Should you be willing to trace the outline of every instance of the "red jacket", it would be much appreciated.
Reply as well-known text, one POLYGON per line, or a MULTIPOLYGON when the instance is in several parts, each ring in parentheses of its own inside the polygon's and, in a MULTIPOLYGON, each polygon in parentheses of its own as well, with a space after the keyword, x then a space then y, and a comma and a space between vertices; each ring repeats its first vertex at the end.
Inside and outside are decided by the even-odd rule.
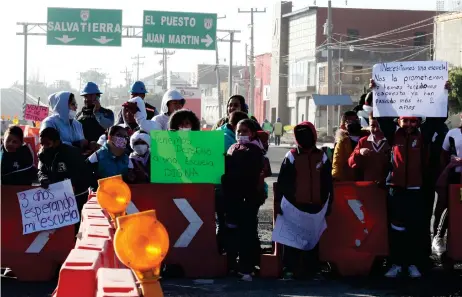
POLYGON ((419 130, 411 134, 407 134, 404 129, 400 128, 395 132, 392 148, 392 171, 387 180, 387 184, 405 188, 420 188, 423 184, 423 174, 427 167, 428 161, 427 150, 424 144, 422 135, 419 130))
POLYGON ((384 182, 389 172, 390 158, 390 152, 391 148, 386 139, 383 139, 376 144, 373 140, 373 135, 371 135, 361 138, 356 147, 348 159, 348 163, 351 168, 360 170, 362 176, 364 181, 375 181, 384 182), (367 148, 371 152, 366 156, 361 155, 359 151, 363 148, 367 148))

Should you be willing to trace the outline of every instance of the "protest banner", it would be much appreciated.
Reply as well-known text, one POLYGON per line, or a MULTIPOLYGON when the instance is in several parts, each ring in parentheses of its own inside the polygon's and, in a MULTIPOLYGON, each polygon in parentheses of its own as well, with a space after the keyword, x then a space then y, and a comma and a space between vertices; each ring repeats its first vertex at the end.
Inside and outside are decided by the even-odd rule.
POLYGON ((448 105, 448 93, 444 86, 448 79, 448 67, 447 62, 431 61, 413 61, 411 62, 403 62, 381 63, 373 66, 372 78, 375 82, 376 86, 373 90, 373 113, 375 117, 395 117, 404 116, 427 117, 446 117, 448 105))
POLYGON ((272 241, 276 242, 302 250, 308 251, 314 248, 318 243, 323 233, 327 227, 325 217, 328 205, 328 200, 325 204, 322 210, 316 214, 311 214, 300 211, 285 198, 283 198, 281 204, 282 215, 278 215, 276 221, 272 235, 272 241))
POLYGON ((224 131, 219 131, 151 131, 151 183, 209 183, 216 184, 221 183, 221 177, 224 173, 224 131))
POLYGON ((48 107, 44 106, 28 104, 26 104, 25 113, 25 120, 39 121, 43 121, 48 115, 48 107))
POLYGON ((23 234, 28 234, 40 231, 55 229, 66 226, 75 224, 80 221, 80 217, 70 180, 65 181, 49 185, 49 189, 37 188, 17 193, 22 216, 23 230, 23 234))

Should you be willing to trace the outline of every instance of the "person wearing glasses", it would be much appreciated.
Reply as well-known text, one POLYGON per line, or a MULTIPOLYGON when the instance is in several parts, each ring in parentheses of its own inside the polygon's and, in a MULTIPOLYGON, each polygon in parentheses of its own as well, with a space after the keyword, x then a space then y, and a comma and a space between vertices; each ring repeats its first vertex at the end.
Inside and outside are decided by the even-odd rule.
MULTIPOLYGON (((97 181, 99 179, 105 178, 117 175, 121 175, 128 182, 128 174, 129 168, 133 169, 133 166, 129 159, 129 157, 126 153, 126 147, 129 140, 127 129, 121 126, 117 125, 110 128, 108 134, 108 140, 94 153, 86 161, 89 165, 94 177, 93 181, 97 181)), ((93 191, 97 188, 97 185, 95 182, 92 186, 93 191)))
POLYGON ((96 149, 96 142, 89 143, 85 138, 83 132, 82 124, 75 119, 77 112, 77 105, 75 97, 73 93, 65 91, 50 95, 53 99, 52 110, 52 115, 49 116, 41 122, 40 132, 47 128, 54 128, 59 132, 62 143, 78 147, 84 152, 96 149))

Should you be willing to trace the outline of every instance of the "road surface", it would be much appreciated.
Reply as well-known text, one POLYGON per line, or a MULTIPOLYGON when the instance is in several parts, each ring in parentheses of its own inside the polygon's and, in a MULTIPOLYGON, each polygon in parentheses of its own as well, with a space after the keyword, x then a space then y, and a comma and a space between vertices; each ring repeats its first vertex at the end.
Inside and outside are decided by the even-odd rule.
MULTIPOLYGON (((337 278, 329 272, 324 274, 325 280, 319 281, 296 281, 268 280, 255 278, 252 283, 244 283, 235 278, 214 279, 212 284, 201 284, 200 280, 180 279, 162 279, 162 285, 165 296, 185 297, 189 296, 194 297, 252 297, 263 296, 268 297, 279 296, 283 297, 338 296, 436 296, 462 296, 462 271, 460 267, 453 273, 446 273, 441 267, 437 267, 427 274, 420 280, 399 279, 389 280, 382 278, 381 272, 374 276, 363 278, 337 278)), ((259 231, 264 246, 270 246, 273 197, 272 192, 272 183, 276 181, 281 163, 289 147, 271 147, 268 153, 273 173, 273 177, 267 179, 271 191, 268 199, 261 209, 259 217, 260 221, 259 231)), ((13 279, 2 278, 1 296, 12 297, 48 297, 56 287, 56 281, 43 283, 21 283, 13 279)))

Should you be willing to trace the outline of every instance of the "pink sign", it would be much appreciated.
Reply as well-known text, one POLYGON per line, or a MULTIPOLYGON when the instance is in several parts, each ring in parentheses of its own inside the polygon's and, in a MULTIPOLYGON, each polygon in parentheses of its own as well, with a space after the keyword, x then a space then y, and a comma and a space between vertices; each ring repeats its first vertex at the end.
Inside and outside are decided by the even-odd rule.
POLYGON ((29 104, 26 105, 25 114, 25 119, 28 120, 37 121, 41 121, 47 117, 48 115, 48 107, 29 104))

